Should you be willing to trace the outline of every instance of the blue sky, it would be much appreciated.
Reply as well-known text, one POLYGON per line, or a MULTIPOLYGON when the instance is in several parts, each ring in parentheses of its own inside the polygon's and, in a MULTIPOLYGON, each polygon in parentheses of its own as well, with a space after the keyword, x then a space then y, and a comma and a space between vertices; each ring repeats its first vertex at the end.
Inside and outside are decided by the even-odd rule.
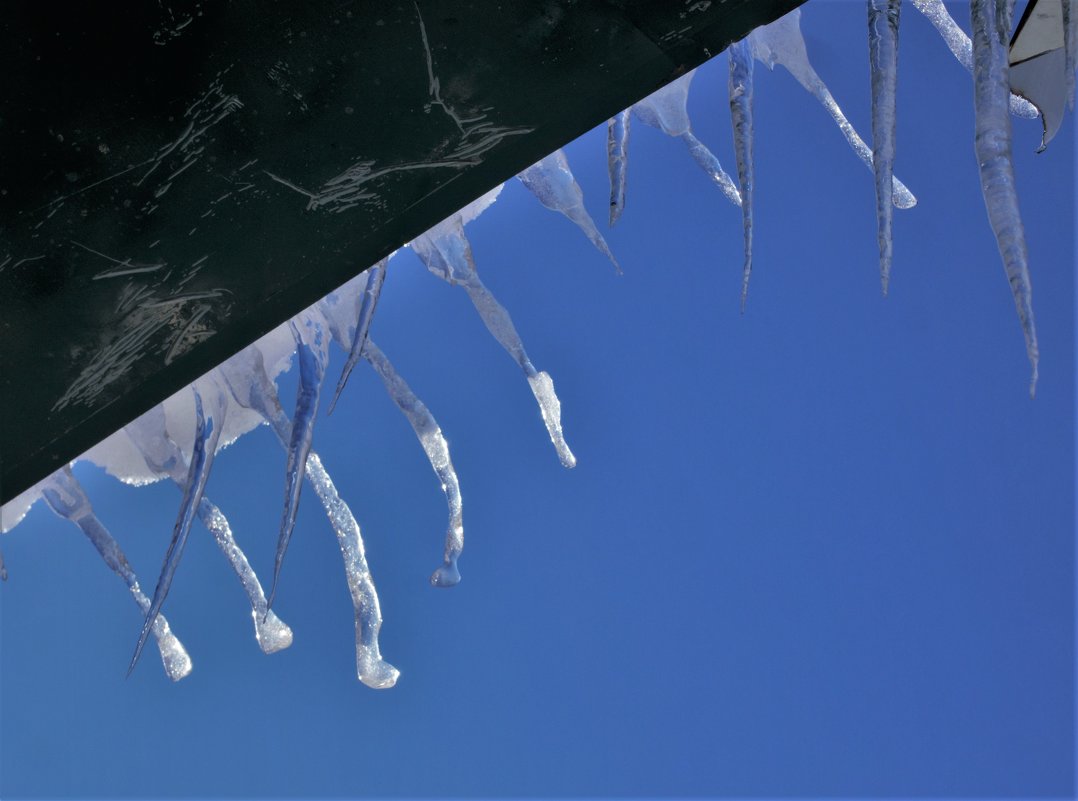
MULTIPOLYGON (((469 230, 481 276, 513 315, 535 365, 553 375, 577 469, 560 468, 522 374, 484 329, 464 294, 429 275, 410 252, 395 258, 371 334, 434 413, 450 441, 464 496, 466 539, 460 587, 439 591, 426 584, 440 557, 446 510, 435 478, 409 427, 366 366, 356 370, 337 412, 316 427, 315 446, 360 520, 385 617, 382 653, 403 672, 394 690, 375 692, 355 681, 351 609, 335 539, 308 489, 274 608, 296 633, 293 648, 267 658, 256 648, 245 598, 205 531, 195 530, 165 610, 196 663, 191 677, 171 685, 151 652, 126 681, 123 676, 141 621, 125 590, 75 529, 39 506, 2 543, 11 578, 0 590, 0 794, 4 797, 613 797, 1070 796, 1074 789, 1075 529, 1074 117, 1045 154, 1034 156, 1039 124, 1015 119, 1018 184, 1027 230, 1042 358, 1037 400, 1027 397, 1028 365, 1012 299, 984 212, 972 150, 972 84, 932 29, 907 3, 902 34, 897 172, 921 202, 898 214, 890 297, 879 295, 872 179, 819 105, 784 72, 756 67, 757 238, 747 314, 740 316, 741 216, 695 166, 682 144, 638 123, 632 131, 628 209, 608 238, 626 273, 621 279, 568 221, 546 211, 515 181, 469 230)), ((225 512, 260 577, 271 575, 285 458, 265 428, 222 453, 206 491, 225 512)), ((154 584, 180 495, 166 483, 134 490, 83 464, 75 470, 146 585, 154 584)), ((870 132, 864 4, 816 2, 802 18, 814 65, 863 136, 870 132)), ((700 70, 690 102, 697 133, 733 170, 723 56, 700 70)), ((593 131, 566 149, 594 218, 606 223, 605 130, 593 131)), ((294 375, 282 381, 282 398, 294 397, 294 375)))

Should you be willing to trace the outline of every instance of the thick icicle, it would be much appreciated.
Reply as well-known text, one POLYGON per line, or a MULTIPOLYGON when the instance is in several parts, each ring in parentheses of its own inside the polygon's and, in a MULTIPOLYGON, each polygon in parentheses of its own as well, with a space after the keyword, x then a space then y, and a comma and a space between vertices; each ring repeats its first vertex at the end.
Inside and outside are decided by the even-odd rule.
POLYGON ((272 608, 284 558, 294 527, 299 503, 306 463, 311 447, 318 402, 328 356, 328 342, 321 323, 308 316, 302 315, 289 323, 297 346, 296 355, 299 366, 300 378, 288 449, 284 508, 276 551, 274 573, 268 604, 272 608))
POLYGON ((147 638, 166 598, 183 552, 195 513, 199 505, 212 466, 224 420, 224 398, 216 387, 209 395, 210 407, 209 416, 204 413, 202 397, 196 385, 191 385, 195 401, 196 424, 192 456, 184 486, 183 499, 151 604, 128 669, 128 675, 136 666, 147 638))
POLYGON ((729 66, 728 90, 743 220, 744 250, 744 262, 740 302, 741 310, 744 314, 752 266, 754 170, 753 73, 754 64, 750 46, 746 39, 733 44, 728 48, 729 66))
POLYGON ((432 585, 440 587, 455 586, 460 580, 458 562, 463 546, 462 498, 458 478, 451 460, 448 444, 437 422, 426 406, 415 394, 374 342, 368 339, 363 355, 380 376, 389 394, 411 425, 439 479, 448 504, 449 518, 442 566, 436 569, 430 579, 432 585))
POLYGON ((896 153, 896 119, 898 40, 901 0, 868 0, 869 53, 872 93, 872 124, 873 142, 872 159, 875 181, 881 282, 883 294, 887 295, 893 255, 892 229, 893 225, 893 172, 896 153))
POLYGON ((348 356, 326 416, 332 413, 352 371, 361 358, 371 322, 379 299, 386 275, 388 261, 388 257, 367 270, 365 275, 366 281, 362 294, 362 300, 356 325, 348 356))
POLYGON ((689 88, 696 70, 687 73, 634 105, 632 109, 643 122, 683 141, 698 164, 719 187, 727 198, 736 205, 740 206, 742 201, 737 187, 732 179, 725 171, 716 157, 692 132, 687 106, 689 88))
MULTIPOLYGON (((47 479, 42 488, 42 496, 49 507, 58 515, 76 525, 88 538, 110 569, 124 581, 143 614, 148 614, 152 602, 141 591, 137 578, 120 546, 95 515, 88 497, 69 467, 65 466, 47 479)), ((172 681, 179 681, 192 671, 192 662, 184 647, 171 631, 165 615, 161 614, 154 619, 151 629, 157 643, 165 672, 172 681)))
POLYGON ((573 174, 563 151, 559 149, 521 172, 517 177, 535 196, 548 209, 562 213, 579 227, 595 247, 610 260, 620 275, 621 269, 602 235, 584 206, 583 193, 573 174))
POLYGON ((478 276, 470 246, 463 229, 462 216, 457 213, 411 242, 412 248, 432 273, 452 284, 463 287, 489 331, 521 367, 537 400, 546 428, 563 466, 570 468, 576 466, 576 460, 564 439, 560 419, 560 404, 554 391, 552 380, 545 372, 538 372, 529 359, 519 336, 506 309, 496 300, 478 276))
MULTIPOLYGON (((800 29, 800 9, 796 9, 773 23, 756 29, 749 36, 755 57, 772 70, 777 63, 783 65, 798 82, 822 104, 832 117, 855 153, 869 169, 873 169, 872 153, 845 116, 827 87, 810 64, 804 39, 800 29)), ((914 206, 917 200, 897 177, 893 181, 893 201, 895 206, 904 209, 914 206)))
MULTIPOLYGON (((268 608, 263 589, 252 567, 235 539, 227 519, 219 509, 204 495, 198 506, 198 517, 212 535, 240 581, 250 601, 256 639, 262 651, 268 654, 288 648, 292 643, 293 635, 291 629, 268 608)), ((159 405, 128 425, 125 430, 145 459, 149 468, 156 473, 170 478, 182 491, 188 467, 180 449, 168 436, 163 408, 159 405)))
MULTIPOLYGON (((968 71, 972 72, 973 64, 971 39, 960 27, 947 10, 942 0, 912 0, 914 7, 930 21, 940 34, 954 56, 968 71)), ((1009 102, 1011 113, 1021 117, 1033 119, 1039 116, 1037 109, 1023 98, 1011 93, 1009 102)))
MULTIPOLYGON (((382 618, 376 589, 366 561, 361 530, 346 502, 341 498, 317 454, 311 450, 306 461, 305 473, 321 502, 336 536, 343 557, 346 576, 354 608, 357 676, 365 685, 377 689, 393 687, 400 672, 381 657, 378 639, 382 618)), ((237 401, 243 406, 259 413, 270 425, 283 448, 287 451, 292 440, 292 425, 282 408, 274 384, 266 372, 262 355, 256 346, 250 346, 219 368, 237 401)))
POLYGON ((986 207, 1015 301, 1032 369, 1030 395, 1034 394, 1037 382, 1039 353, 1032 305, 1028 258, 1023 225, 1019 211, 1012 160, 1011 125, 1008 110, 1009 83, 1008 76, 1008 45, 1011 21, 1011 8, 1009 0, 972 0, 973 57, 975 130, 975 149, 986 207))
POLYGON ((624 210, 626 200, 629 138, 630 130, 631 109, 626 109, 608 121, 608 139, 607 143, 608 161, 608 170, 611 189, 609 219, 609 225, 612 226, 617 222, 624 210))

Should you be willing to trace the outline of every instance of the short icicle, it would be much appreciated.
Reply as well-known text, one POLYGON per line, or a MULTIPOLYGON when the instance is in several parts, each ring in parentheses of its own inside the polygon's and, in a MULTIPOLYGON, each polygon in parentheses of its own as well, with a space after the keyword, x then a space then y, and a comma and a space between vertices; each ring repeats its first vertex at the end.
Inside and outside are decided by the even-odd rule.
POLYGON ((602 235, 584 206, 583 193, 573 174, 563 151, 559 149, 517 175, 519 181, 547 208, 561 213, 579 227, 593 245, 610 260, 620 275, 621 269, 602 235))
POLYGON ((212 467, 224 420, 224 398, 216 387, 209 395, 209 415, 204 413, 203 399, 196 385, 191 385, 195 403, 195 432, 192 456, 184 486, 183 498, 171 539, 149 610, 128 669, 128 676, 136 666, 148 636, 167 596, 184 550, 194 516, 199 505, 212 467))
POLYGON ((630 133, 631 108, 622 111, 608 121, 608 137, 607 142, 608 170, 611 189, 609 217, 609 226, 613 226, 623 213, 626 201, 628 160, 628 152, 630 133))
POLYGON ((286 468, 285 499, 275 558, 274 573, 268 603, 269 608, 273 604, 285 555, 295 524, 307 459, 312 445, 314 426, 320 392, 328 357, 328 342, 322 324, 311 316, 301 315, 289 322, 297 346, 296 357, 299 364, 299 384, 289 443, 286 468))
POLYGON ((363 355, 381 378, 389 395, 410 423, 439 480, 447 501, 449 516, 444 549, 443 564, 435 570, 430 579, 432 585, 439 587, 455 586, 460 580, 458 561, 463 548, 464 534, 462 511, 462 499, 458 478, 452 462, 448 445, 440 427, 428 408, 414 393, 384 354, 369 338, 363 355))
MULTIPOLYGON (((749 37, 755 58, 772 70, 777 63, 783 65, 799 83, 822 104, 832 117, 854 152, 869 169, 873 171, 873 158, 870 150, 845 116, 827 87, 809 62, 805 42, 800 29, 800 8, 795 10, 771 24, 755 29, 749 37)), ((916 198, 896 176, 893 181, 893 204, 899 208, 907 209, 916 205, 916 198)))
POLYGON ((388 257, 368 269, 365 274, 366 280, 363 290, 358 319, 345 364, 326 416, 332 413, 352 371, 361 358, 371 323, 382 289, 386 275, 388 263, 388 257))
POLYGON ((728 90, 743 220, 744 260, 740 301, 740 309, 744 314, 752 266, 754 173, 753 69, 754 63, 750 47, 746 39, 731 45, 728 49, 729 67, 728 90))
MULTIPOLYGON (((292 644, 293 636, 291 628, 268 609, 261 583, 235 538, 225 515, 204 494, 198 506, 198 518, 210 532, 241 583, 250 601, 256 639, 262 651, 268 654, 288 648, 292 644)), ((163 407, 158 405, 125 427, 125 432, 142 454, 149 468, 156 473, 169 477, 182 492, 188 466, 179 448, 168 435, 163 407)))
POLYGON ((565 440, 560 421, 560 403, 555 393, 552 380, 548 374, 537 371, 528 357, 520 337, 507 311, 494 297, 477 274, 470 245, 464 233, 461 213, 456 213, 412 242, 411 246, 430 271, 444 280, 465 290, 489 331, 521 367, 540 408, 543 420, 562 465, 568 468, 576 467, 576 459, 565 440))
MULTIPOLYGON (((318 496, 338 540, 354 610, 357 676, 362 683, 377 690, 394 686, 400 672, 382 658, 378 640, 382 619, 378 596, 367 562, 360 528, 348 505, 339 495, 334 484, 316 452, 311 450, 306 461, 305 474, 318 496)), ((283 410, 274 385, 266 371, 262 354, 256 346, 250 346, 219 368, 236 400, 243 406, 258 412, 271 427, 282 447, 287 451, 292 440, 292 424, 283 410)))
POLYGON ((880 275, 883 294, 887 295, 893 256, 893 172, 896 153, 896 119, 898 40, 901 0, 868 0, 869 58, 870 62, 873 147, 872 154, 877 203, 878 244, 880 256, 880 275))
MULTIPOLYGON (((42 496, 47 504, 56 514, 77 526, 90 541, 108 567, 124 581, 139 608, 144 615, 150 610, 151 602, 141 590, 137 578, 120 546, 95 515, 88 497, 68 465, 50 475, 42 487, 42 496)), ((173 681, 179 681, 192 671, 192 662, 184 647, 171 631, 165 615, 161 614, 156 616, 151 626, 166 674, 173 681)))
POLYGON ((1032 368, 1030 395, 1034 396, 1038 375, 1039 352, 1032 304, 1032 294, 1024 229, 1019 210, 1012 159, 1011 125, 1008 110, 1009 85, 1008 74, 1008 42, 1010 34, 1011 8, 1009 0, 971 0, 973 52, 975 130, 975 151, 979 167, 983 194, 989 219, 1012 291, 1026 343, 1027 354, 1032 368))

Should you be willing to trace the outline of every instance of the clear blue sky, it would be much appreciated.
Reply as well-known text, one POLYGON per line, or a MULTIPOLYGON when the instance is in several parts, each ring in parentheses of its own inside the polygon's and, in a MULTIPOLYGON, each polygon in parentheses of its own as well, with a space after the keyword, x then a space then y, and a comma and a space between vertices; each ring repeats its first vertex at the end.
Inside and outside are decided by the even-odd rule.
MULTIPOLYGON (((741 257, 740 215, 703 176, 681 144, 639 124, 633 129, 628 210, 608 238, 626 273, 621 279, 566 219, 545 211, 516 181, 469 231, 481 275, 512 313, 536 366, 553 374, 578 468, 561 469, 522 375, 485 330, 463 293, 430 276, 410 252, 395 258, 372 333, 436 416, 449 438, 464 492, 466 539, 460 587, 437 591, 426 583, 441 554, 445 501, 413 434, 366 365, 357 370, 336 413, 317 427, 314 444, 361 521, 385 616, 382 653, 403 672, 395 690, 376 692, 355 681, 351 608, 336 543, 313 494, 307 490, 275 607, 296 632, 293 648, 267 658, 255 646, 246 600, 205 530, 195 529, 165 611, 196 663, 193 675, 172 686, 151 652, 128 681, 123 676, 141 621, 130 598, 78 531, 39 505, 2 543, 11 578, 0 590, 2 616, 0 796, 37 797, 646 796, 1070 796, 1074 789, 1075 547, 1074 117, 1045 154, 1034 157, 1038 124, 1016 119, 1018 185, 1027 228, 1042 360, 1037 399, 1029 400, 1024 343, 981 199, 972 148, 972 83, 926 21, 906 3, 901 54, 898 171, 921 202, 898 214, 890 298, 879 296, 872 179, 819 105, 784 72, 757 67, 757 260, 745 316, 738 315, 741 257)), ((262 578, 271 574, 285 458, 265 428, 221 454, 209 487, 262 578)), ((180 497, 171 485, 129 489, 86 464, 75 470, 146 585, 153 586, 180 497)), ((813 64, 866 138, 870 128, 864 5, 814 1, 803 16, 813 64)), ((700 71, 691 100, 698 135, 733 169, 723 56, 700 71)), ((566 149, 594 217, 606 223, 605 129, 566 149)))

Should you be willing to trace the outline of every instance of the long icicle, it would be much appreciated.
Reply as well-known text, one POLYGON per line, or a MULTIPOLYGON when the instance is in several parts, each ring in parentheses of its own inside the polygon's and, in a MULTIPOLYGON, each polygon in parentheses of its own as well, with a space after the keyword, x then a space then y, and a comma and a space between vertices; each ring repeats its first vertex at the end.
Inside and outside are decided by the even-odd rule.
POLYGON ((615 258, 584 205, 583 192, 572 173, 564 152, 560 148, 516 176, 546 208, 561 213, 579 227, 593 245, 611 261, 619 275, 622 271, 615 258))
POLYGON ((609 216, 609 223, 611 227, 617 222, 624 210, 626 199, 627 185, 628 153, 630 130, 631 109, 625 109, 608 121, 608 138, 607 142, 608 168, 611 190, 609 216))
POLYGON ((294 320, 289 322, 297 347, 296 354, 299 365, 300 378, 288 449, 284 508, 275 557, 274 574, 267 606, 272 607, 285 555, 295 524, 307 459, 311 449, 316 412, 328 356, 328 342, 321 323, 309 317, 302 317, 298 326, 294 320))
POLYGON ((1030 395, 1034 396, 1038 375, 1039 352, 1032 304, 1032 294, 1024 229, 1019 210, 1012 160, 1011 124, 1008 112, 1009 81, 1008 48, 1011 19, 1011 6, 1009 0, 973 0, 971 4, 973 56, 975 131, 975 151, 979 167, 983 194, 989 219, 1012 291, 1026 343, 1027 354, 1032 367, 1030 395))
MULTIPOLYGON (((800 8, 793 11, 771 24, 755 29, 749 37, 755 57, 771 69, 777 64, 784 66, 799 83, 823 105, 843 134, 852 150, 869 169, 873 169, 872 153, 848 120, 824 83, 809 62, 805 42, 800 29, 800 8)), ((916 204, 917 200, 896 176, 893 182, 893 201, 895 206, 902 209, 910 208, 916 204)))
MULTIPOLYGON (((321 502, 336 536, 343 560, 354 611, 357 677, 367 686, 377 689, 393 687, 400 672, 382 658, 378 640, 382 619, 379 599, 367 562, 360 528, 348 505, 338 494, 335 486, 317 454, 311 449, 306 462, 305 473, 321 502)), ((243 406, 259 413, 269 424, 282 447, 287 451, 292 438, 292 424, 283 410, 275 386, 266 372, 262 355, 256 346, 250 346, 219 368, 236 400, 243 406)))
POLYGON ((216 389, 211 393, 212 406, 208 420, 203 409, 203 400, 196 386, 192 384, 191 388, 194 395, 196 421, 193 451, 186 480, 180 509, 154 594, 128 670, 129 676, 138 662, 147 638, 166 598, 184 550, 196 510, 200 502, 212 465, 220 437, 223 420, 223 400, 216 389))
POLYGON ((893 256, 893 203, 893 172, 896 153, 896 121, 898 42, 901 0, 868 0, 869 55, 872 92, 871 104, 873 144, 872 159, 875 181, 881 286, 883 294, 887 296, 893 256))
MULTIPOLYGON (((56 514, 77 526, 90 541, 108 567, 124 581, 137 605, 144 615, 149 611, 151 603, 140 588, 137 578, 120 546, 95 515, 88 497, 68 465, 49 476, 42 489, 42 496, 47 504, 56 514)), ((192 662, 184 647, 171 631, 165 615, 161 614, 153 621, 152 628, 166 674, 172 681, 179 681, 192 671, 192 662)))
POLYGON ((389 395, 410 423, 438 478, 447 501, 449 515, 442 566, 436 569, 430 578, 431 584, 438 587, 455 586, 460 580, 458 561, 464 545, 464 533, 462 513, 462 499, 458 478, 451 459, 448 444, 437 422, 426 406, 414 393, 373 340, 368 339, 363 355, 380 376, 389 395))
POLYGON ((576 459, 565 440, 560 420, 560 402, 554 390, 552 379, 547 373, 537 371, 527 355, 520 337, 508 313, 482 282, 477 274, 470 245, 464 233, 462 218, 459 212, 411 242, 412 248, 432 273, 452 284, 462 287, 467 293, 488 330, 520 366, 538 403, 543 420, 562 465, 568 468, 576 467, 576 459))
MULTIPOLYGON (((199 519, 211 534, 241 583, 250 601, 256 640, 264 653, 270 654, 287 648, 292 644, 293 636, 291 629, 276 614, 268 610, 265 596, 260 582, 244 553, 236 541, 228 521, 222 512, 204 495, 198 506, 199 519)), ((179 448, 168 435, 163 407, 158 405, 125 427, 125 432, 142 454, 149 468, 157 474, 167 476, 182 492, 188 466, 179 448)))
POLYGON ((352 371, 361 358, 371 323, 383 286, 387 271, 388 257, 368 269, 358 319, 346 362, 327 412, 327 416, 332 413, 352 371))
MULTIPOLYGON (((912 0, 914 7, 928 19, 937 30, 954 56, 968 71, 972 72, 973 66, 972 43, 969 37, 961 28, 947 10, 942 0, 912 0)), ((1010 112, 1020 117, 1033 119, 1040 116, 1038 110, 1028 101, 1018 95, 1010 94, 1010 112)))
POLYGON ((1064 45, 1064 62, 1067 105, 1073 111, 1075 106, 1076 86, 1076 69, 1078 69, 1078 2, 1074 0, 1060 0, 1062 7, 1062 18, 1064 45))
POLYGON ((728 91, 743 221, 744 251, 744 261, 740 301, 741 313, 745 310, 752 265, 754 173, 754 122, 753 118, 754 62, 748 40, 742 40, 731 45, 728 49, 729 66, 728 91))

